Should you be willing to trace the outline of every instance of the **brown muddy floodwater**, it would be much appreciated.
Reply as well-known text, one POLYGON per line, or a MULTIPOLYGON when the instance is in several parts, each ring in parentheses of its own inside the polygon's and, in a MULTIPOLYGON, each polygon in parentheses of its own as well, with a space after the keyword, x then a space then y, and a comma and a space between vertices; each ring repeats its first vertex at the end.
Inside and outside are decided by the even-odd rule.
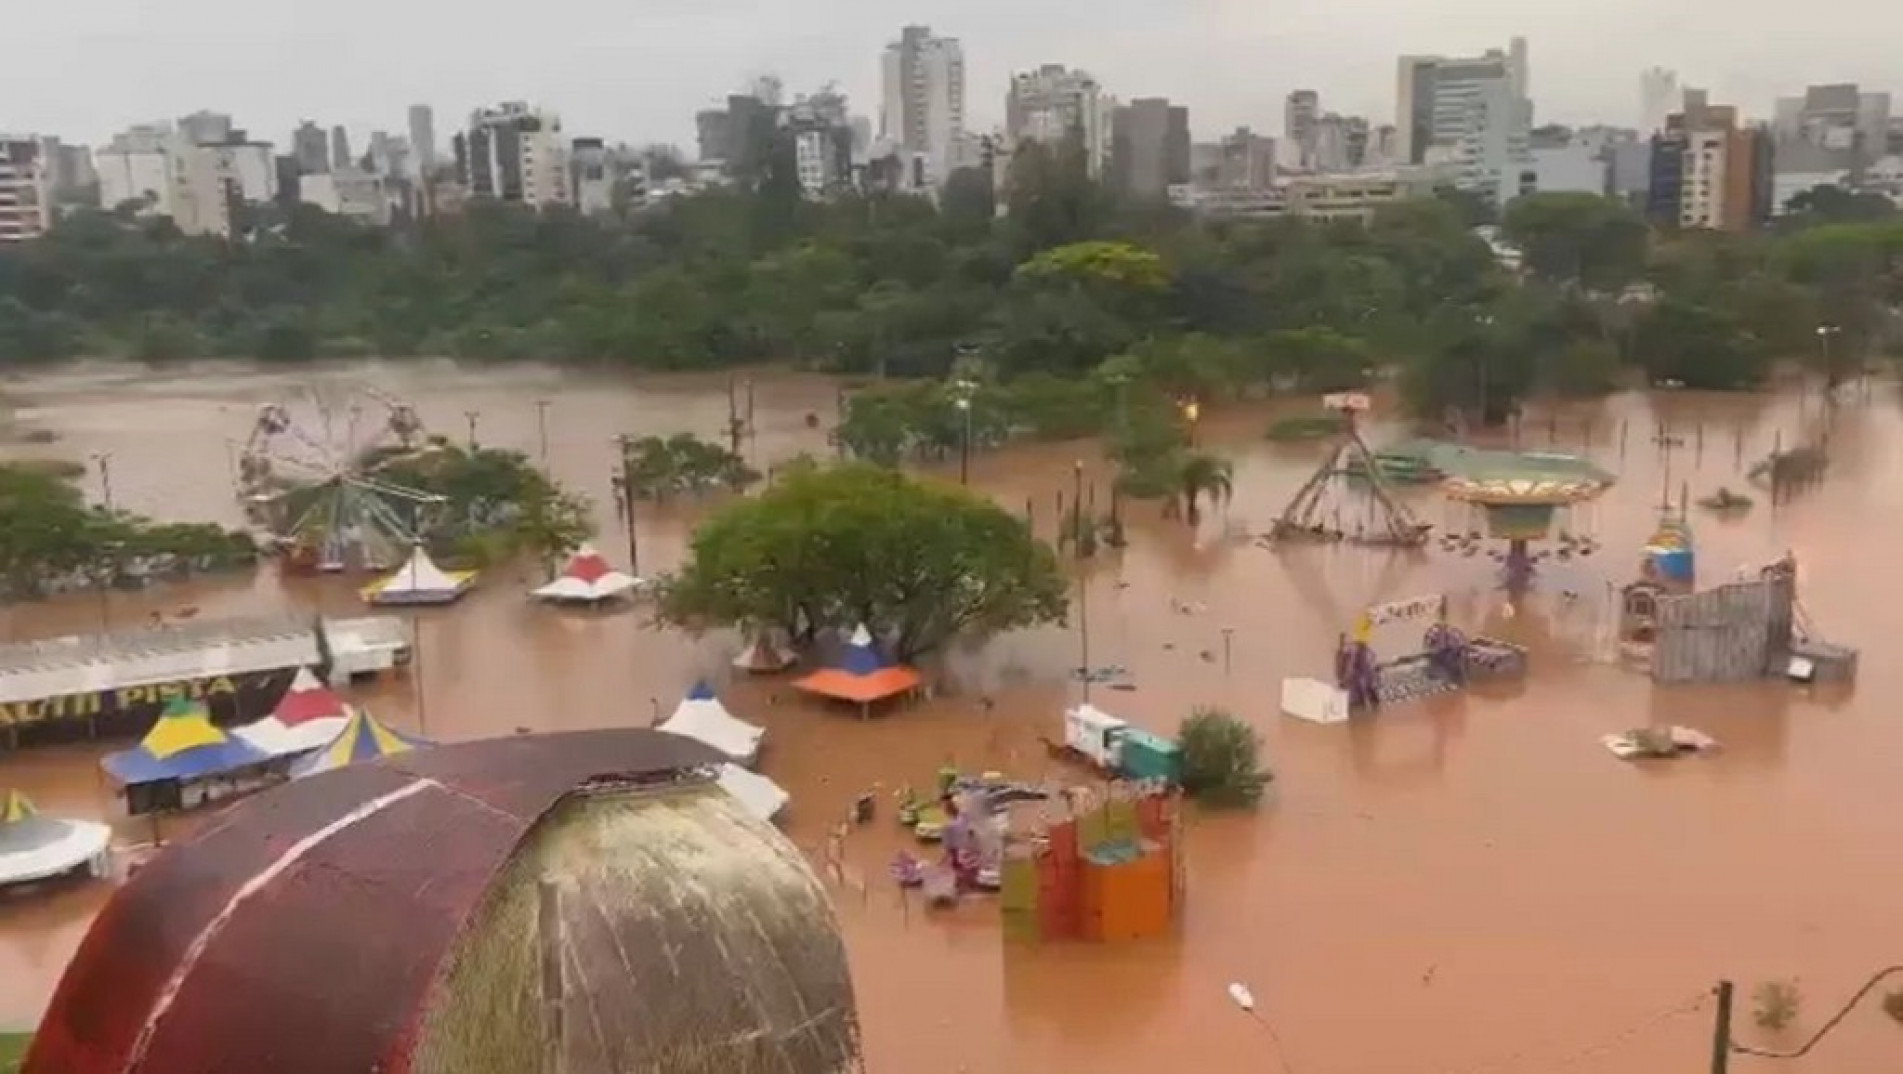
MULTIPOLYGON (((1089 567, 1092 663, 1128 666, 1137 690, 1098 695, 1105 707, 1166 732, 1196 703, 1227 705, 1262 730, 1279 789, 1258 815, 1198 819, 1189 833, 1188 910, 1179 939, 1132 946, 1004 951, 989 903, 934 917, 898 901, 882 873, 901 836, 887 819, 852 836, 838 908, 855 963, 871 1069, 882 1074, 1179 1070, 1210 1074, 1277 1069, 1274 1038, 1300 1074, 1581 1071, 1625 1074, 1703 1069, 1711 1028, 1708 989, 1722 976, 1741 983, 1740 1035, 1779 1046, 1798 1042, 1878 966, 1903 961, 1903 725, 1893 708, 1899 670, 1888 658, 1903 582, 1893 563, 1903 522, 1903 412, 1888 385, 1838 412, 1828 481, 1792 504, 1698 524, 1700 576, 1711 583, 1790 548, 1800 559, 1802 602, 1820 633, 1865 650, 1856 694, 1825 699, 1786 685, 1665 691, 1606 661, 1614 614, 1608 588, 1631 579, 1663 489, 1744 487, 1740 468, 1815 419, 1796 398, 1628 397, 1523 423, 1524 444, 1585 450, 1622 479, 1589 518, 1604 551, 1551 569, 1537 592, 1507 615, 1486 558, 1312 547, 1278 555, 1251 546, 1321 452, 1263 441, 1265 411, 1213 415, 1201 436, 1238 460, 1236 502, 1195 535, 1140 508, 1130 547, 1089 567), (1333 643, 1362 605, 1445 591, 1459 624, 1529 644, 1534 672, 1521 690, 1402 706, 1345 728, 1304 725, 1276 714, 1282 677, 1328 674, 1333 643), (1614 761, 1597 736, 1648 722, 1690 723, 1724 742, 1720 756, 1641 768, 1614 761), (1805 999, 1798 1026, 1766 1039, 1749 1023, 1750 987, 1769 978, 1796 978, 1805 999), (1247 982, 1276 1031, 1239 1013, 1224 995, 1229 981, 1247 982), (1651 433, 1661 420, 1683 441, 1665 466, 1651 433)), ((723 674, 732 638, 687 639, 646 629, 640 615, 572 616, 528 603, 525 577, 494 575, 463 605, 420 615, 422 698, 406 681, 377 688, 366 700, 393 724, 444 739, 645 722, 703 674, 723 674)), ((925 782, 943 762, 1037 778, 1048 770, 1036 736, 1056 733, 1077 634, 1053 628, 1002 639, 949 661, 953 685, 932 704, 867 723, 797 702, 773 684, 726 684, 727 705, 772 729, 764 770, 794 793, 791 835, 816 854, 827 826, 865 786, 925 782)), ((57 431, 60 442, 6 450, 77 458, 108 452, 118 504, 150 515, 236 522, 230 460, 259 403, 282 399, 304 380, 210 368, 180 375, 89 369, 5 385, 26 425, 57 431)), ((614 433, 724 432, 725 381, 613 383, 524 368, 473 371, 417 363, 327 370, 315 377, 376 387, 416 404, 431 429, 460 438, 475 410, 480 440, 538 452, 536 399, 547 399, 551 468, 597 502, 610 555, 625 556, 607 494, 614 433)), ((31 1023, 105 893, 99 886, 0 906, 0 1025, 31 1023)), ((211 617, 286 607, 355 610, 347 582, 279 584, 263 575, 110 598, 115 624, 193 605, 211 617)), ((768 376, 757 384, 756 462, 824 451, 835 386, 820 379, 768 376)), ((0 756, 0 785, 18 785, 51 814, 112 816, 116 809, 95 774, 96 747, 0 756)), ((1031 497, 1046 533, 1076 457, 1099 476, 1094 446, 1061 444, 978 458, 972 479, 1016 511, 1031 497)), ((1903 1035, 1871 1002, 1793 1070, 1842 1074, 1898 1070, 1903 1035)), ((95 630, 100 601, 83 596, 0 612, 0 638, 95 630)), ((644 570, 678 563, 694 520, 681 511, 648 516, 640 532, 644 570)), ((1428 492, 1414 495, 1426 519, 1451 520, 1428 492)))

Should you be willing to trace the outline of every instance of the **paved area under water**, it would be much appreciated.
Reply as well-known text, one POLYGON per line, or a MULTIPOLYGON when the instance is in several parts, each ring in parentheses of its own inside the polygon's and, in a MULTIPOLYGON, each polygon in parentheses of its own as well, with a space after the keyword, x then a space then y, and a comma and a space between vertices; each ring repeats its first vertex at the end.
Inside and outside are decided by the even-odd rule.
MULTIPOLYGON (((883 868, 901 841, 888 819, 851 835, 838 909, 852 951, 872 1071, 935 1074, 1172 1068, 1210 1074, 1276 1069, 1276 1048, 1300 1074, 1692 1070, 1704 1061, 1712 1027, 1707 991, 1721 975, 1741 983, 1740 1034, 1755 1043, 1796 1044, 1878 966, 1901 961, 1903 726, 1891 711, 1899 674, 1887 653, 1903 584, 1888 568, 1903 521, 1903 408, 1883 385, 1835 415, 1829 479, 1790 504, 1728 520, 1697 518, 1701 576, 1711 583, 1790 548, 1800 557, 1802 603, 1820 633, 1865 650, 1855 695, 1823 697, 1785 684, 1666 691, 1608 662, 1614 587, 1630 579, 1664 491, 1744 488, 1743 467, 1817 418, 1797 397, 1627 396, 1523 423, 1523 446, 1587 451, 1622 481, 1578 526, 1604 542, 1598 555, 1549 566, 1539 591, 1509 615, 1487 558, 1432 550, 1415 558, 1334 546, 1270 553, 1250 544, 1314 465, 1321 447, 1270 445, 1261 408, 1212 415, 1201 436, 1237 460, 1236 500, 1195 532, 1136 507, 1131 547, 1088 566, 1091 662, 1129 667, 1136 690, 1098 692, 1103 706, 1166 732, 1195 704, 1227 705, 1261 729, 1278 788, 1259 814, 1199 818, 1189 832, 1189 909, 1179 939, 1136 946, 1005 952, 987 902, 934 916, 897 898, 883 868), (1348 727, 1311 727, 1276 715, 1281 678, 1326 673, 1335 639, 1361 605, 1445 591, 1459 624, 1529 645, 1534 673, 1521 689, 1409 705, 1348 727), (1722 740, 1721 755, 1660 766, 1622 765, 1597 745, 1598 735, 1650 722, 1692 724, 1722 740), (1749 1025, 1749 989, 1765 978, 1796 978, 1805 1001, 1798 1025, 1769 1037, 1749 1025), (1247 982, 1274 1030, 1239 1013, 1224 996, 1229 981, 1247 982), (1682 445, 1653 443, 1661 420, 1682 445)), ((417 404, 430 429, 460 438, 474 410, 479 440, 540 452, 536 399, 547 399, 547 458, 556 475, 594 497, 611 556, 626 557, 607 493, 614 433, 724 432, 725 379, 610 384, 525 368, 471 372, 409 364, 343 368, 295 377, 210 368, 156 376, 100 367, 5 385, 26 424, 58 431, 59 442, 3 450, 75 458, 108 451, 117 502, 153 516, 237 520, 228 476, 257 404, 281 399, 310 376, 374 385, 417 404)), ((732 639, 690 639, 649 629, 640 614, 568 615, 524 600, 527 577, 499 572, 457 608, 420 613, 422 692, 400 680, 357 696, 392 724, 444 739, 645 722, 703 674, 723 674, 732 639)), ((802 703, 776 682, 727 684, 726 704, 772 731, 763 768, 795 795, 790 835, 817 856, 827 828, 864 787, 925 781, 944 762, 1037 778, 1050 770, 1037 736, 1056 733, 1079 637, 1056 628, 1012 636, 948 659, 951 688, 930 704, 867 723, 802 703)), ((358 606, 342 580, 278 582, 269 575, 0 610, 0 638, 26 638, 137 622, 155 611, 215 616, 296 606, 342 614, 358 606)), ((0 1025, 30 1023, 106 892, 98 886, 0 904, 0 1025)), ((757 461, 824 451, 836 388, 825 380, 772 375, 756 384, 757 461)), ((1046 532, 1077 457, 1102 481, 1094 445, 1034 446, 975 459, 972 480, 1018 511, 1029 497, 1046 532)), ((96 773, 97 746, 0 756, 0 785, 19 785, 49 813, 108 817, 118 812, 96 773)), ((1903 1034, 1871 1001, 1793 1071, 1858 1074, 1896 1070, 1903 1034)), ((679 562, 697 509, 648 510, 639 530, 645 571, 679 562)), ((1412 494, 1425 519, 1467 526, 1426 492, 1412 494)))

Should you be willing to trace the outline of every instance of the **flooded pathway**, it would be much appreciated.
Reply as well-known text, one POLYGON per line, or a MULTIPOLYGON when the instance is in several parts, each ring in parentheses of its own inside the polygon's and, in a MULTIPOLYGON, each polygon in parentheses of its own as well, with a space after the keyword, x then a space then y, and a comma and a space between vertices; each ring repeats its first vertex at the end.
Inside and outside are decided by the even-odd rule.
MULTIPOLYGON (((1767 978, 1798 978, 1805 1002, 1798 1026, 1771 1042, 1795 1044, 1873 970, 1903 953, 1895 893, 1903 886, 1903 724, 1893 712, 1900 672, 1884 645, 1903 624, 1903 577, 1888 569, 1903 522, 1903 407, 1882 387, 1837 415, 1828 481, 1791 504, 1726 520, 1693 517, 1707 584, 1790 549, 1798 556, 1803 607, 1822 634, 1865 650, 1854 697, 1815 697, 1785 684, 1667 691, 1604 661, 1616 611, 1609 590, 1630 580, 1662 495, 1745 487, 1740 470, 1810 418, 1793 398, 1629 397, 1524 423, 1521 446, 1584 450, 1621 479, 1590 518, 1601 552, 1555 567, 1517 614, 1506 614, 1487 559, 1433 551, 1414 557, 1328 546, 1270 554, 1237 535, 1262 531, 1316 462, 1320 447, 1268 444, 1264 411, 1211 416, 1201 438, 1238 461, 1235 502, 1196 533, 1135 507, 1130 548, 1089 565, 1091 663, 1127 666, 1137 689, 1094 697, 1104 707, 1166 732, 1195 704, 1226 705, 1262 730, 1277 789, 1259 814, 1199 819, 1189 831, 1188 912, 1180 938, 1135 946, 1005 951, 987 902, 931 917, 895 898, 883 870, 902 838, 887 820, 852 835, 838 906, 856 969, 872 1071, 935 1074, 1172 1068, 1208 1074, 1274 1070, 1276 1041, 1300 1074, 1702 1070, 1716 978, 1740 982, 1740 1033, 1751 1039, 1749 988, 1767 978), (1336 637, 1365 604, 1444 591, 1459 625, 1529 645, 1534 673, 1521 687, 1406 706, 1349 727, 1312 727, 1276 715, 1282 677, 1326 674, 1336 637), (1724 753, 1660 768, 1622 765, 1597 745, 1598 735, 1650 722, 1692 724, 1718 737, 1724 753), (1223 994, 1231 980, 1249 984, 1269 1025, 1241 1015, 1223 994), (1683 443, 1667 451, 1652 436, 1662 419, 1683 443)), ((526 602, 527 572, 503 572, 456 608, 419 614, 421 692, 400 681, 356 695, 393 725, 443 739, 645 722, 703 675, 724 677, 731 638, 692 639, 648 629, 639 614, 569 615, 526 602)), ((1079 690, 1062 675, 1077 660, 1077 632, 1053 629, 1012 636, 948 660, 959 688, 916 710, 867 724, 801 703, 774 682, 728 684, 727 706, 771 728, 763 769, 794 794, 790 834, 809 849, 863 788, 925 781, 945 762, 1035 778, 1050 769, 1038 742, 1079 690)), ((211 370, 161 377, 97 369, 4 386, 27 424, 59 432, 58 443, 1 447, 10 455, 108 456, 118 504, 151 515, 237 522, 228 474, 258 404, 284 398, 301 378, 211 370)), ((429 429, 461 439, 473 411, 480 441, 541 453, 537 400, 546 400, 548 466, 594 502, 610 558, 626 561, 608 493, 615 434, 724 433, 724 380, 653 381, 634 388, 533 369, 466 371, 406 363, 326 372, 415 403, 429 429)), ((155 611, 215 616, 295 607, 344 614, 360 607, 341 580, 279 582, 259 577, 0 610, 0 638, 22 638, 136 623, 155 611)), ((98 888, 0 904, 0 1026, 32 1021, 105 893, 98 888)), ((806 451, 823 456, 836 397, 832 382, 773 374, 756 383, 755 465, 806 451)), ((20 786, 48 813, 108 817, 116 811, 96 773, 97 746, 0 755, 0 786, 20 786)), ((974 460, 972 480, 1016 511, 1030 498, 1046 531, 1078 457, 1103 481, 1090 445, 1037 445, 974 460)), ((1871 1003, 1792 1072, 1871 1074, 1896 1070, 1903 1034, 1871 1003)), ((641 521, 642 570, 664 569, 682 558, 695 510, 673 507, 641 521)), ((1454 519, 1426 492, 1414 498, 1427 521, 1454 519)), ((1394 653, 1413 639, 1376 639, 1394 653)))

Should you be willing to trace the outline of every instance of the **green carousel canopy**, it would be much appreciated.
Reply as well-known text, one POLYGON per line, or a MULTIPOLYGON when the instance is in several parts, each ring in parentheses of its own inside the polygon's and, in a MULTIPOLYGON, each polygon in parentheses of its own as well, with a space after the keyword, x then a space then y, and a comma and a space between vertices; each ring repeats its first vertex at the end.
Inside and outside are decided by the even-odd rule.
POLYGON ((1584 458, 1564 454, 1489 450, 1447 445, 1435 452, 1435 465, 1443 473, 1442 489, 1450 499, 1475 505, 1485 510, 1489 533, 1493 538, 1520 541, 1544 539, 1550 535, 1556 511, 1595 498, 1614 482, 1613 475, 1584 458))
POLYGON ((1444 446, 1435 453, 1435 463, 1445 476, 1441 488, 1451 499, 1483 505, 1559 507, 1594 499, 1614 482, 1614 476, 1582 457, 1553 453, 1515 452, 1444 446))

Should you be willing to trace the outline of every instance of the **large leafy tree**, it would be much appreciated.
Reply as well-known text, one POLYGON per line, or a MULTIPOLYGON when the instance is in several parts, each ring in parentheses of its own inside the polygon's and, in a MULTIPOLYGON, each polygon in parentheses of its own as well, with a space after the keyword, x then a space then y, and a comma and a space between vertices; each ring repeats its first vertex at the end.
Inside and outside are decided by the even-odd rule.
POLYGON ((1641 277, 1647 259, 1648 233, 1644 220, 1625 203, 1609 198, 1580 193, 1541 193, 1519 197, 1508 205, 1503 221, 1503 231, 1521 250, 1526 268, 1541 279, 1603 291, 1618 289, 1641 277))
POLYGON ((775 626, 802 640, 827 627, 847 629, 861 622, 890 643, 899 658, 909 659, 961 636, 979 636, 1062 620, 1068 606, 1054 551, 1034 538, 1019 519, 959 487, 919 480, 863 463, 832 467, 796 466, 761 496, 725 506, 696 532, 688 565, 662 585, 659 608, 662 621, 689 628, 775 626))

